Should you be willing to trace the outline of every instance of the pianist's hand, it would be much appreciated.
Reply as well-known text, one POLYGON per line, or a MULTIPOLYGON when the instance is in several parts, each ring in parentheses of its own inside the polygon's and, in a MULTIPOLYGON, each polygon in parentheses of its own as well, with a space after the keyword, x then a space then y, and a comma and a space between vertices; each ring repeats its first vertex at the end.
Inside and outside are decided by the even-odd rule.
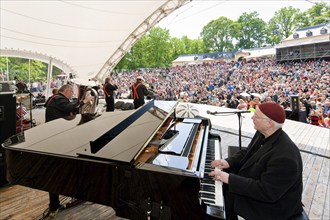
POLYGON ((223 171, 213 171, 208 174, 208 175, 213 177, 213 180, 218 181, 220 181, 224 183, 228 184, 229 180, 229 174, 223 171))
POLYGON ((215 160, 211 162, 211 166, 214 167, 220 168, 221 169, 225 169, 229 168, 229 165, 227 161, 223 159, 219 160, 215 160))

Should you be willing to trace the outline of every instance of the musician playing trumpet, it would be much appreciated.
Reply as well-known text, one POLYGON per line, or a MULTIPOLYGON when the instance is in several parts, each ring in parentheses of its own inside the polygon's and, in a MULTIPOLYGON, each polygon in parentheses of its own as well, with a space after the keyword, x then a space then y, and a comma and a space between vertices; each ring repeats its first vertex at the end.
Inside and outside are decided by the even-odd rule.
POLYGON ((284 110, 280 105, 270 102, 259 104, 252 118, 256 132, 247 149, 241 150, 235 154, 225 159, 212 161, 210 165, 224 170, 220 171, 213 171, 208 175, 213 176, 214 180, 223 182, 223 190, 225 199, 226 219, 238 219, 238 215, 242 217, 246 220, 267 219, 267 220, 274 219, 285 220, 303 212, 301 200, 303 184, 302 183, 302 159, 298 148, 289 137, 282 129, 283 124, 285 120, 285 114, 284 110))

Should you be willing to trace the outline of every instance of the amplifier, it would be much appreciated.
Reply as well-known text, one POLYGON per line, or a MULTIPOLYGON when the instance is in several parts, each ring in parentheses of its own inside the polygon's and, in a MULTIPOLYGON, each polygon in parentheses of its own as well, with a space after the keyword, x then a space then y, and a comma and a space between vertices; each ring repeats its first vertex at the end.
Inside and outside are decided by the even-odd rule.
POLYGON ((12 92, 15 91, 15 86, 12 81, 0 81, 0 93, 8 92, 12 92))
MULTIPOLYGON (((16 93, 12 92, 0 92, 0 145, 8 138, 11 136, 16 134, 16 93)), ((5 162, 4 151, 2 147, 0 147, 0 187, 5 184, 7 183, 6 178, 6 169, 5 162)))

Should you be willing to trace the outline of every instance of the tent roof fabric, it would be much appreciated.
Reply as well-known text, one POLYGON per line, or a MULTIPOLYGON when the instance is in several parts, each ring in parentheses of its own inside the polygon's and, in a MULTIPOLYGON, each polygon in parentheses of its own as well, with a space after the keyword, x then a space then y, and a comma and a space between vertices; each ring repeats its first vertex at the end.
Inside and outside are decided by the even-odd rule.
POLYGON ((61 61, 72 68, 78 76, 84 78, 92 78, 98 73, 98 78, 103 78, 103 75, 109 73, 132 46, 139 39, 151 28, 163 18, 189 1, 181 0, 133 1, 16 1, 12 1, 0 1, 0 56, 5 55, 3 51, 11 49, 23 51, 28 51, 43 54, 61 61), (112 56, 115 59, 109 60, 112 56))

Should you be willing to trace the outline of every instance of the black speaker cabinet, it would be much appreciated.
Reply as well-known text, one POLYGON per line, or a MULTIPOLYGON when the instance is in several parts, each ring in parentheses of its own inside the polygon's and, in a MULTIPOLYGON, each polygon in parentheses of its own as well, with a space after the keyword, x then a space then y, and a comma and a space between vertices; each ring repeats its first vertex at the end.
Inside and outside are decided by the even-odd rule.
POLYGON ((299 96, 297 95, 292 95, 291 97, 290 95, 291 101, 291 108, 293 112, 299 112, 299 96))
MULTIPOLYGON (((16 133, 16 94, 11 92, 0 92, 0 147, 5 140, 16 133)), ((0 149, 0 186, 4 185, 6 182, 6 171, 4 150, 1 146, 0 149)))
POLYGON ((294 111, 287 109, 285 110, 286 116, 286 118, 291 120, 307 123, 307 120, 306 111, 294 111))

